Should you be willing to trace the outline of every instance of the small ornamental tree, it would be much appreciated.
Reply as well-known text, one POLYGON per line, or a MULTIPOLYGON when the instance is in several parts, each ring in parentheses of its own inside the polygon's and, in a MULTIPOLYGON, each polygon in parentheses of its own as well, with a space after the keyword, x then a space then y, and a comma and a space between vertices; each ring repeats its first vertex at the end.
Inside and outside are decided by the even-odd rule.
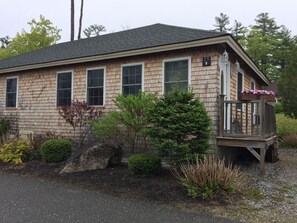
POLYGON ((59 113, 62 118, 73 127, 73 135, 74 133, 73 139, 78 142, 79 147, 84 143, 85 139, 88 135, 91 130, 90 122, 98 118, 102 113, 102 112, 84 102, 80 102, 77 100, 72 102, 70 106, 65 106, 61 107, 59 113))
POLYGON ((149 124, 147 120, 147 116, 149 109, 153 104, 155 97, 154 95, 143 92, 140 91, 137 95, 130 95, 126 96, 120 95, 114 100, 115 105, 117 106, 117 110, 110 113, 99 118, 97 122, 92 122, 94 127, 95 133, 102 138, 107 138, 111 136, 121 146, 125 146, 130 148, 131 153, 134 153, 136 148, 139 146, 139 140, 141 139, 145 151, 148 145, 147 138, 146 129, 149 124))
POLYGON ((195 159, 196 155, 205 154, 209 146, 210 124, 210 119, 203 105, 199 100, 194 98, 194 95, 191 91, 185 92, 177 88, 172 90, 157 100, 153 107, 150 110, 148 119, 151 124, 148 130, 148 134, 153 140, 154 145, 158 149, 160 157, 168 158, 172 165, 176 165, 182 162, 195 159))

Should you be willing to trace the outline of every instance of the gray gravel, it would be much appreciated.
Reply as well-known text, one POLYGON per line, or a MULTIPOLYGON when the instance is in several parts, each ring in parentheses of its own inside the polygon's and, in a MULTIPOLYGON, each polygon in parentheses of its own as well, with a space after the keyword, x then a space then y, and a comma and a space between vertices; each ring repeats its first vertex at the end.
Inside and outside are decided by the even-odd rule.
POLYGON ((0 223, 46 223, 61 222, 65 223, 72 222, 70 223, 119 222, 125 222, 129 223, 138 222, 145 223, 152 222, 156 223, 160 222, 165 223, 184 222, 188 223, 192 222, 219 223, 230 223, 234 221, 224 219, 211 217, 200 214, 188 213, 172 208, 147 204, 139 201, 127 200, 95 192, 92 192, 39 180, 26 177, 9 175, 0 172, 0 198, 1 202, 0 209, 0 223))
POLYGON ((259 177, 259 167, 257 163, 241 169, 244 173, 249 183, 247 188, 244 190, 255 190, 261 193, 249 198, 247 196, 242 200, 233 205, 229 206, 228 209, 220 208, 219 209, 212 211, 219 216, 227 216, 244 222, 261 223, 269 223, 273 222, 282 223, 282 222, 289 223, 297 223, 297 149, 280 149, 279 152, 280 161, 276 163, 266 163, 266 173, 265 177, 259 177))

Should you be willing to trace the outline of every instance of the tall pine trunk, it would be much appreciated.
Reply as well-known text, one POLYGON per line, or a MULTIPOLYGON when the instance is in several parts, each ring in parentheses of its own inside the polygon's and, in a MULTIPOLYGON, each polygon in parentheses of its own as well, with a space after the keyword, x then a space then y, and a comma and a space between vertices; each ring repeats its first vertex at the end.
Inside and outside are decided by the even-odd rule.
POLYGON ((71 0, 71 33, 70 36, 71 34, 70 39, 72 42, 74 39, 74 0, 71 0))
POLYGON ((78 39, 82 38, 81 37, 82 24, 83 12, 83 8, 84 0, 81 0, 81 4, 80 17, 79 24, 78 35, 78 39))

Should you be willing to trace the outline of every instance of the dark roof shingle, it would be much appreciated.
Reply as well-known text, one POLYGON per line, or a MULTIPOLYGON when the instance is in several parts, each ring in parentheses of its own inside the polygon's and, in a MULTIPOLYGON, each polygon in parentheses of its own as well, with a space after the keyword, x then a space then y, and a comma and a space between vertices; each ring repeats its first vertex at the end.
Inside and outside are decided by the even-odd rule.
POLYGON ((109 34, 103 35, 96 37, 78 40, 71 42, 60 43, 49 47, 34 51, 21 55, 6 59, 0 60, 0 70, 3 69, 22 66, 31 65, 64 60, 100 55, 133 50, 180 43, 211 38, 227 35, 229 34, 224 33, 188 28, 159 24, 152 25, 109 34))

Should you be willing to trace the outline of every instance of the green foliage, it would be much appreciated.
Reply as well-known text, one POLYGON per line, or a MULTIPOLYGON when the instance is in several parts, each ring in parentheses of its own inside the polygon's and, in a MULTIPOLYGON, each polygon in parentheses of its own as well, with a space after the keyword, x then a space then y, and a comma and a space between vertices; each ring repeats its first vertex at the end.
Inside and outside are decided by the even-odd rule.
POLYGON ((147 116, 149 108, 151 107, 155 98, 152 94, 150 94, 143 92, 139 92, 136 96, 132 95, 128 95, 127 97, 120 95, 113 101, 117 107, 117 111, 111 112, 110 114, 100 117, 97 122, 93 122, 94 129, 96 134, 101 137, 106 138, 113 135, 113 136, 117 135, 117 139, 120 139, 121 143, 126 144, 131 148, 131 152, 134 153, 138 145, 138 140, 141 138, 145 144, 144 146, 146 150, 147 143, 146 145, 147 140, 146 129, 149 124, 147 120, 147 116))
POLYGON ((45 141, 41 146, 41 154, 43 161, 47 162, 51 162, 55 163, 60 162, 65 160, 71 155, 72 149, 72 145, 68 140, 60 139, 52 139, 45 141))
POLYGON ((276 114, 281 113, 283 113, 283 107, 281 103, 279 102, 278 101, 275 105, 275 112, 276 114))
POLYGON ((133 174, 143 176, 149 176, 155 173, 162 168, 160 156, 159 158, 157 155, 148 153, 138 153, 140 154, 135 154, 129 157, 128 160, 128 168, 133 174))
POLYGON ((253 60, 268 77, 271 80, 276 80, 280 79, 282 73, 287 63, 287 57, 291 54, 290 49, 292 48, 293 40, 291 33, 285 26, 277 24, 274 18, 270 18, 268 13, 261 13, 256 17, 254 25, 250 25, 248 29, 241 24, 236 19, 232 28, 228 27, 229 23, 230 23, 228 15, 221 13, 219 17, 215 17, 215 23, 216 31, 224 31, 226 32, 231 31, 232 35, 247 52, 253 60))
POLYGON ((296 60, 297 56, 297 43, 296 43, 294 48, 291 50, 291 54, 288 60, 288 63, 283 74, 280 78, 278 88, 279 86, 279 94, 281 97, 281 101, 283 106, 284 112, 288 117, 295 118, 297 119, 297 95, 296 91, 297 75, 297 64, 296 60))
POLYGON ((226 27, 230 24, 229 16, 225 15, 227 14, 221 13, 220 14, 220 15, 216 17, 215 18, 215 22, 214 27, 216 27, 214 31, 222 32, 226 32, 231 31, 229 30, 231 29, 226 27))
POLYGON ((21 33, 17 33, 16 35, 4 50, 0 52, 0 59, 14 56, 22 54, 39 49, 50 46, 56 43, 61 38, 60 34, 61 30, 54 26, 51 21, 40 15, 39 22, 34 19, 27 23, 30 25, 30 32, 26 32, 24 29, 21 33))
POLYGON ((194 99, 194 94, 191 92, 184 92, 177 88, 175 88, 163 96, 155 102, 153 107, 150 110, 148 118, 151 124, 147 132, 152 139, 155 146, 158 150, 161 157, 168 158, 172 165, 175 165, 181 162, 195 158, 196 154, 205 154, 209 146, 210 128, 210 119, 202 103, 198 99, 194 99))
POLYGON ((0 122, 0 145, 1 145, 5 142, 7 138, 7 134, 8 134, 11 128, 10 121, 6 119, 1 119, 0 122))
POLYGON ((21 164, 27 158, 30 148, 27 142, 22 140, 20 140, 7 144, 3 145, 2 149, 1 147, 0 150, 0 161, 6 163, 21 164))
POLYGON ((31 160, 42 160, 40 148, 41 150, 41 145, 46 141, 50 139, 55 139, 62 138, 58 136, 54 133, 49 131, 48 132, 40 134, 33 134, 28 136, 29 143, 30 147, 30 151, 29 158, 31 160))
POLYGON ((282 139, 284 135, 286 135, 292 133, 297 133, 297 119, 293 119, 284 115, 285 114, 276 114, 276 120, 277 134, 280 139, 282 139))
POLYGON ((179 180, 181 184, 187 191, 189 196, 195 198, 201 196, 204 198, 208 198, 212 197, 216 193, 227 193, 234 192, 239 186, 242 180, 241 174, 239 172, 239 168, 234 167, 230 165, 225 166, 224 160, 220 160, 213 157, 205 157, 201 160, 197 155, 195 163, 190 163, 184 164, 174 170, 173 173, 179 180))
POLYGON ((248 30, 245 26, 244 27, 240 21, 239 23, 236 19, 234 22, 234 24, 231 30, 233 36, 236 40, 240 42, 246 39, 246 35, 248 30))

